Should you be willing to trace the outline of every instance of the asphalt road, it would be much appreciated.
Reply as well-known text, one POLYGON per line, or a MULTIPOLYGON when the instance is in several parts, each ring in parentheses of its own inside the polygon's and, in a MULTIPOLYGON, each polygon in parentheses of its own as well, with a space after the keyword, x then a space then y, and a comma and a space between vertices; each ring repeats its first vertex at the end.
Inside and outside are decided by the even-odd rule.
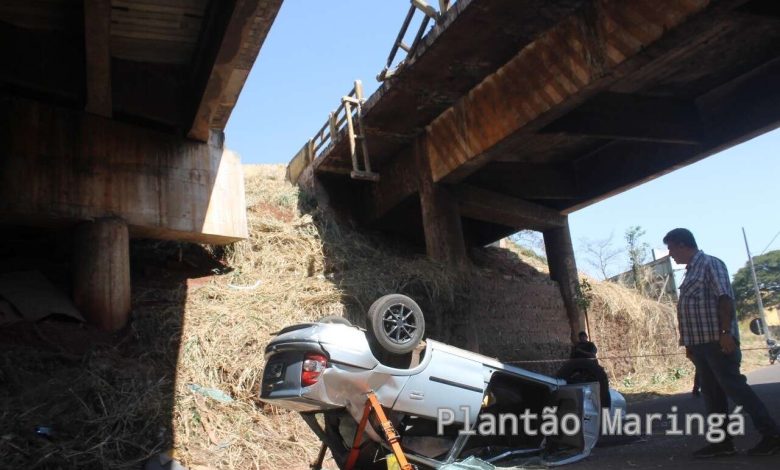
MULTIPOLYGON (((746 416, 745 422, 746 435, 735 439, 735 446, 741 452, 734 456, 714 459, 693 459, 690 453, 707 444, 704 436, 668 436, 664 431, 670 427, 668 419, 655 424, 652 435, 643 435, 639 438, 633 437, 604 437, 589 458, 582 462, 566 466, 567 469, 576 470, 644 469, 655 468, 692 470, 701 469, 780 469, 780 454, 768 457, 753 457, 745 455, 744 451, 752 446, 760 439, 760 435, 753 429, 750 418, 746 416)), ((749 381, 776 421, 780 423, 780 362, 774 365, 754 371, 747 376, 749 381)), ((703 398, 693 398, 690 392, 643 402, 629 407, 628 413, 661 413, 665 415, 670 412, 673 405, 678 407, 678 414, 704 412, 703 398)))

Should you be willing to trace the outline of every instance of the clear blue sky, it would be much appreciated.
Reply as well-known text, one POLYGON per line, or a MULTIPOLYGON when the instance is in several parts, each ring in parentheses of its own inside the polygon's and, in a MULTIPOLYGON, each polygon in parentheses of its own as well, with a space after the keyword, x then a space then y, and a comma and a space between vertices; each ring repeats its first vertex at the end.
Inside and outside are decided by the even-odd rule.
MULTIPOLYGON (((244 88, 226 130, 227 145, 241 155, 244 163, 286 163, 319 128, 355 79, 361 79, 368 95, 379 85, 374 78, 382 68, 409 6, 408 0, 339 0, 335 1, 285 0, 244 88)), ((653 247, 662 248, 662 236, 673 227, 686 227, 692 230, 701 248, 725 261, 732 274, 747 261, 740 227, 746 227, 752 252, 757 255, 780 230, 780 212, 778 206, 780 184, 780 131, 775 131, 572 214, 569 220, 580 270, 592 271, 581 252, 582 239, 604 239, 612 233, 615 245, 623 246, 623 233, 629 226, 640 225, 648 232, 644 240, 653 247)), ((621 272, 628 262, 623 257, 613 265, 613 272, 621 272)), ((768 249, 780 249, 780 236, 768 249)))
MULTIPOLYGON (((740 227, 745 227, 753 256, 760 253, 780 230, 780 212, 778 208, 780 185, 780 131, 776 130, 715 155, 574 213, 570 217, 570 227, 577 252, 583 237, 592 239, 607 238, 612 231, 617 244, 623 245, 623 235, 628 227, 640 224, 646 231, 645 241, 655 248, 663 248, 662 238, 671 228, 684 227, 692 230, 700 248, 724 261, 732 275, 748 261, 740 227)), ((767 250, 780 249, 780 236, 767 250)), ((578 255, 578 268, 585 269, 589 267, 578 255)), ((628 261, 623 259, 616 267, 625 268, 628 261)))
POLYGON ((355 79, 362 80, 366 94, 370 95, 378 86, 375 77, 382 69, 409 7, 408 0, 285 0, 255 63, 226 128, 226 144, 240 154, 244 163, 287 163, 303 145, 325 122, 329 113, 340 104, 340 98, 352 88, 355 79))

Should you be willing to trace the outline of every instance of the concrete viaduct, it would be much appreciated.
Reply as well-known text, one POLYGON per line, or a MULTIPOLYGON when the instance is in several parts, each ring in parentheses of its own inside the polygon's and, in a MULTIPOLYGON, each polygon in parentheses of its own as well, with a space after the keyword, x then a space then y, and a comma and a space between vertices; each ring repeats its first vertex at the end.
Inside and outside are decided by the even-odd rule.
POLYGON ((223 244, 247 237, 242 168, 238 157, 224 148, 224 128, 244 83, 283 0, 5 0, 0 3, 0 137, 0 224, 74 230, 73 297, 82 314, 103 329, 113 330, 124 326, 130 310, 129 236, 223 244))
POLYGON ((560 286, 573 333, 582 329, 584 318, 575 301, 577 278, 567 214, 778 127, 780 115, 780 1, 763 0, 462 0, 456 3, 440 2, 440 13, 426 9, 437 25, 416 44, 399 46, 410 51, 401 68, 388 74, 377 91, 363 101, 360 85, 342 99, 342 104, 288 165, 288 178, 295 183, 321 185, 333 204, 368 225, 423 243, 430 257, 457 266, 466 263, 466 247, 487 244, 520 229, 538 230, 544 234, 551 276, 560 286))

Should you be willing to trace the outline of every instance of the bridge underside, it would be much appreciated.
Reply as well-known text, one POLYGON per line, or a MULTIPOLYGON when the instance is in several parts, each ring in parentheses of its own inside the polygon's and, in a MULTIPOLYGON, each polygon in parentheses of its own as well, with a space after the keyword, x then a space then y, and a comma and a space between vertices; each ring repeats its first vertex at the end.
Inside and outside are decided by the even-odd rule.
POLYGON ((281 5, 281 0, 187 0, 165 1, 133 0, 48 0, 44 2, 6 0, 0 4, 0 51, 4 58, 0 73, 0 225, 55 229, 73 239, 70 286, 75 303, 88 320, 107 330, 122 328, 130 312, 130 279, 128 247, 130 236, 224 244, 247 237, 242 170, 238 156, 224 148, 224 128, 267 33, 281 5))
POLYGON ((379 181, 352 180, 353 156, 349 133, 331 120, 330 145, 318 144, 322 131, 291 162, 288 173, 293 182, 306 164, 330 193, 332 203, 349 209, 358 220, 425 245, 429 257, 455 265, 466 265, 466 248, 491 242, 522 229, 538 230, 544 235, 551 278, 558 282, 566 305, 573 337, 584 327, 584 317, 576 303, 578 277, 567 220, 567 214, 778 127, 780 115, 780 3, 773 0, 480 0, 459 0, 406 61, 406 65, 383 84, 364 104, 357 132, 365 137, 373 171, 379 173, 379 181))
POLYGON ((362 113, 372 165, 380 175, 379 183, 350 180, 352 165, 344 132, 312 164, 316 173, 334 193, 361 193, 363 197, 350 197, 352 210, 363 221, 420 241, 425 239, 421 189, 429 172, 429 181, 458 206, 465 244, 484 245, 519 229, 545 230, 563 225, 566 214, 674 170, 777 127, 780 122, 780 6, 771 0, 733 1, 701 0, 571 1, 459 1, 403 69, 369 98, 362 113), (429 171, 419 171, 423 161, 429 171))

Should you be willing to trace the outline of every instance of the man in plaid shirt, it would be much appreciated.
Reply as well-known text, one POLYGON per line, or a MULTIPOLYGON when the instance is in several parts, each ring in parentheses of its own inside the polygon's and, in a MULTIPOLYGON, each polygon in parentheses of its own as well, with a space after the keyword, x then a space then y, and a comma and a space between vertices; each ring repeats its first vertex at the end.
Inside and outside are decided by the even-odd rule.
MULTIPOLYGON (((747 453, 753 455, 771 455, 780 451, 780 429, 772 419, 765 406, 747 383, 745 376, 740 373, 741 354, 734 305, 734 296, 726 266, 720 259, 707 255, 699 249, 691 232, 686 229, 678 228, 669 232, 663 240, 676 263, 686 265, 686 275, 680 287, 680 297, 678 303, 678 320, 681 345, 685 346, 687 354, 696 366, 708 414, 716 413, 725 415, 729 413, 728 398, 730 398, 750 415, 756 428, 763 436, 762 440, 747 453)), ((722 442, 710 444, 693 453, 697 457, 712 457, 736 454, 731 436, 722 442)))

